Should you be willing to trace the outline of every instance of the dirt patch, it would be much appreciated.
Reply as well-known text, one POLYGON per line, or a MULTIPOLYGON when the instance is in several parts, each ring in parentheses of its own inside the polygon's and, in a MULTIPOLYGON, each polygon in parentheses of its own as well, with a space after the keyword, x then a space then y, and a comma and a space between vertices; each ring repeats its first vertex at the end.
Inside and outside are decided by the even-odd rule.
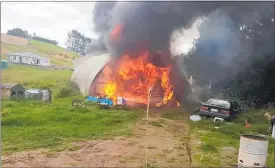
MULTIPOLYGON (((145 165, 145 137, 146 129, 145 120, 142 120, 133 127, 133 135, 128 137, 117 137, 112 140, 97 140, 76 142, 71 145, 72 147, 65 151, 53 153, 48 150, 39 150, 19 152, 2 158, 3 167, 77 167, 141 167, 145 165)), ((189 142, 185 142, 186 136, 186 124, 183 120, 174 121, 156 117, 150 118, 150 122, 161 122, 162 127, 150 124, 148 124, 147 131, 148 139, 147 137, 148 155, 148 164, 160 167, 173 166, 190 166, 190 151, 187 152, 186 147, 196 147, 198 145, 197 140, 191 140, 192 144, 185 145, 189 142)), ((191 165, 195 165, 194 160, 191 165)))
POLYGON ((54 54, 53 56, 58 59, 61 60, 66 60, 66 61, 70 60, 71 62, 72 58, 70 58, 67 54, 59 53, 58 54, 54 54))
POLYGON ((238 150, 236 148, 228 146, 224 147, 220 150, 220 157, 222 161, 223 159, 223 164, 221 165, 227 165, 225 166, 232 165, 232 162, 233 164, 235 160, 236 162, 238 155, 238 150))
POLYGON ((2 43, 15 45, 22 46, 28 45, 28 43, 29 43, 27 39, 15 36, 4 34, 1 33, 1 41, 2 43))

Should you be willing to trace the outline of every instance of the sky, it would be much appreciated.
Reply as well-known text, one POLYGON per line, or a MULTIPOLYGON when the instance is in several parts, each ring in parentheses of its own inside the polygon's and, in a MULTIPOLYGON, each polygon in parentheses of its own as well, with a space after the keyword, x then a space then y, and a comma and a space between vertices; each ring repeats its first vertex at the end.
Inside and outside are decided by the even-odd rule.
POLYGON ((97 38, 97 34, 92 31, 93 25, 92 18, 92 14, 94 2, 83 2, 79 3, 75 2, 1 2, 1 33, 5 33, 9 30, 13 28, 23 28, 21 29, 26 30, 31 34, 36 33, 36 35, 51 39, 52 40, 57 40, 62 47, 65 47, 65 42, 69 31, 74 29, 82 33, 86 36, 92 38, 97 38))
MULTIPOLYGON (((58 41, 60 46, 65 47, 65 42, 67 38, 68 33, 72 30, 76 30, 82 33, 86 36, 90 38, 96 38, 99 36, 93 32, 93 27, 94 25, 92 20, 93 12, 94 2, 1 2, 1 33, 5 33, 9 30, 15 28, 20 28, 28 31, 30 35, 34 33, 38 36, 58 41)), ((197 37, 198 35, 197 29, 193 27, 189 30, 185 31, 179 30, 171 36, 171 41, 172 45, 171 50, 175 53, 187 52, 192 46, 194 37, 197 37)))

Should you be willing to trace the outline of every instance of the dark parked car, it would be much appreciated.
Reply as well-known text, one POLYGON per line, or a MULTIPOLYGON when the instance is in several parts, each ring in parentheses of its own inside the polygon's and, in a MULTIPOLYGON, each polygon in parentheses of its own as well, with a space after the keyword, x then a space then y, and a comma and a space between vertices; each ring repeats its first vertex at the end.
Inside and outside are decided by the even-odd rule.
POLYGON ((207 102, 203 103, 201 103, 201 107, 199 111, 199 115, 204 116, 218 117, 226 119, 231 119, 235 117, 236 115, 242 111, 242 109, 238 104, 238 103, 234 101, 230 101, 217 99, 209 99, 207 102))

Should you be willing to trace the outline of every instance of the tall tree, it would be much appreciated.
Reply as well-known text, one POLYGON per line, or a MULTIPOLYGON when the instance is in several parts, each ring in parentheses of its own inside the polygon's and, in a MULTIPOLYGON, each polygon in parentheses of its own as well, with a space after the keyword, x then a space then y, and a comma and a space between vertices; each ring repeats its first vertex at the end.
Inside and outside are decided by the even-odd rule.
POLYGON ((85 55, 86 53, 86 45, 92 42, 92 39, 91 39, 87 37, 85 37, 85 35, 75 30, 72 30, 72 31, 68 33, 68 37, 66 42, 65 44, 68 50, 73 51, 80 54, 81 55, 85 55))
POLYGON ((23 30, 20 28, 15 28, 10 30, 9 31, 8 29, 7 34, 20 37, 27 38, 29 37, 28 31, 24 30, 23 30))

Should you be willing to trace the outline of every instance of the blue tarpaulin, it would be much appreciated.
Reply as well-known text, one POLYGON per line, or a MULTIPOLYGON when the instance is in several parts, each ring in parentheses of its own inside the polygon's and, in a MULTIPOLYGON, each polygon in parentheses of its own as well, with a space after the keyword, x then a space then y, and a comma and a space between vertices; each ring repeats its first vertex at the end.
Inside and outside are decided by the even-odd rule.
POLYGON ((104 103, 108 104, 110 106, 114 105, 113 104, 112 100, 105 98, 99 98, 91 96, 88 96, 86 100, 89 101, 95 102, 104 103))
POLYGON ((97 102, 98 98, 96 97, 88 96, 86 100, 88 101, 97 102))

